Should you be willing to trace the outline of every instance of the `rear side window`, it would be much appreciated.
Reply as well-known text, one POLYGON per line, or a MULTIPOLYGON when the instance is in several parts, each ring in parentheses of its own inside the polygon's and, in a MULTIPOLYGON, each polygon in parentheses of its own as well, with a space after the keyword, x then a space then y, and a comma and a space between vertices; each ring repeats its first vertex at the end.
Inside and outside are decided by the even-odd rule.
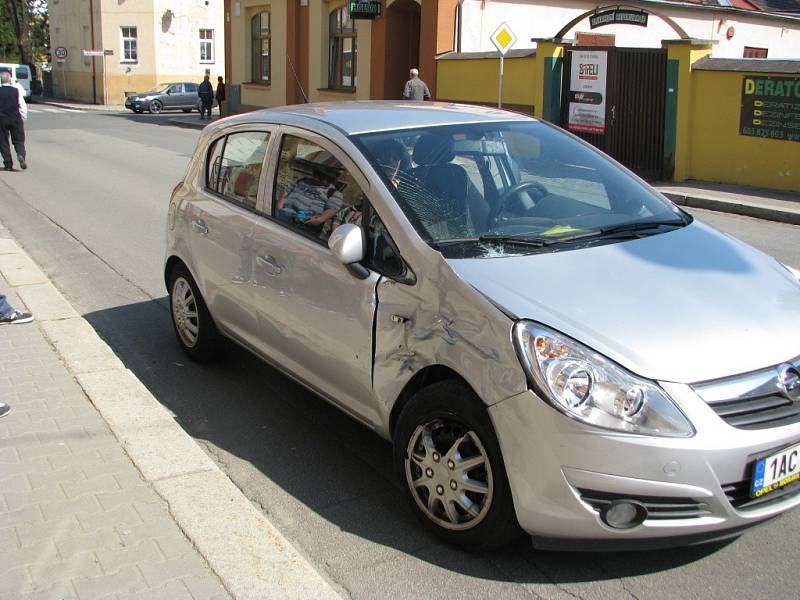
POLYGON ((222 195, 227 199, 250 209, 256 208, 258 190, 269 137, 268 132, 243 132, 233 134, 215 141, 209 149, 207 167, 207 185, 208 189, 222 195))
POLYGON ((29 79, 29 73, 27 69, 17 68, 15 71, 15 75, 16 79, 21 80, 25 80, 29 79))
POLYGON ((197 84, 185 84, 184 86, 186 94, 187 93, 195 93, 199 90, 197 84))

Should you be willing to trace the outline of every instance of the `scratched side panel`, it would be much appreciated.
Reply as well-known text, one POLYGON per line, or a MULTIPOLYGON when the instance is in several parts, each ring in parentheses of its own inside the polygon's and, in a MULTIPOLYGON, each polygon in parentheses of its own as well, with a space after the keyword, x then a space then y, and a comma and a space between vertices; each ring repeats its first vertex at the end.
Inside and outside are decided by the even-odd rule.
POLYGON ((391 409, 400 392, 417 371, 429 365, 445 365, 461 375, 488 406, 526 390, 526 379, 512 345, 511 334, 512 320, 456 275, 442 258, 429 262, 428 269, 415 285, 411 286, 384 279, 378 286, 378 306, 376 318, 376 342, 374 370, 374 389, 385 424, 384 436, 388 434, 391 409))

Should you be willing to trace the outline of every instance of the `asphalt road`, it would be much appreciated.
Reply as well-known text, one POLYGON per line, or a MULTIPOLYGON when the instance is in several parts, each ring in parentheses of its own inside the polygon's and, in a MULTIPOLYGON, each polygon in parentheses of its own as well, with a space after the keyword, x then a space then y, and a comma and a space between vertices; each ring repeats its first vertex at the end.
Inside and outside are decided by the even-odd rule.
MULTIPOLYGON (((392 478, 390 446, 368 430, 243 351, 233 350, 222 364, 202 368, 186 361, 172 335, 161 272, 164 248, 163 231, 169 193, 183 173, 199 132, 166 125, 167 116, 80 113, 33 105, 27 126, 30 169, 26 172, 0 173, 0 218, 65 295, 131 369, 247 495, 323 574, 353 598, 612 598, 665 599, 796 598, 800 582, 800 559, 796 541, 800 536, 800 510, 757 529, 729 544, 656 552, 593 554, 534 552, 524 540, 499 553, 472 555, 439 543, 419 526, 392 478)), ((757 246, 789 264, 800 266, 800 228, 696 210, 696 216, 757 246)))

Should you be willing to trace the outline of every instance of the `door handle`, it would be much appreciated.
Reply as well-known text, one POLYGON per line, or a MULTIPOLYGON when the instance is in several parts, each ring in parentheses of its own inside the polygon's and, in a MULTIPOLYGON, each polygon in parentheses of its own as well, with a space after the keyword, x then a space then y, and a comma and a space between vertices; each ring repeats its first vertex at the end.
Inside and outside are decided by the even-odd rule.
POLYGON ((193 229, 204 235, 208 234, 209 230, 205 222, 201 219, 195 219, 192 223, 193 229))
POLYGON ((280 275, 283 271, 283 267, 280 266, 273 257, 269 256, 262 256, 260 255, 256 257, 257 262, 263 267, 268 274, 273 275, 280 275))

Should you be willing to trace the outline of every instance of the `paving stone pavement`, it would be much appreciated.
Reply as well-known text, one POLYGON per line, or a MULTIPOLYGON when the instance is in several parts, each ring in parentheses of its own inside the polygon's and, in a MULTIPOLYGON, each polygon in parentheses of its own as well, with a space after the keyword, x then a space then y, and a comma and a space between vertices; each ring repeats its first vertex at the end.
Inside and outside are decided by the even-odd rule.
MULTIPOLYGON (((0 326, 0 398, 12 406, 11 412, 0 420, 0 600, 48 599, 79 600, 98 599, 131 600, 136 599, 205 600, 230 598, 215 574, 173 520, 165 503, 142 477, 104 421, 35 323, 0 326)), ((25 308, 6 280, 0 275, 0 287, 15 307, 25 308)))

